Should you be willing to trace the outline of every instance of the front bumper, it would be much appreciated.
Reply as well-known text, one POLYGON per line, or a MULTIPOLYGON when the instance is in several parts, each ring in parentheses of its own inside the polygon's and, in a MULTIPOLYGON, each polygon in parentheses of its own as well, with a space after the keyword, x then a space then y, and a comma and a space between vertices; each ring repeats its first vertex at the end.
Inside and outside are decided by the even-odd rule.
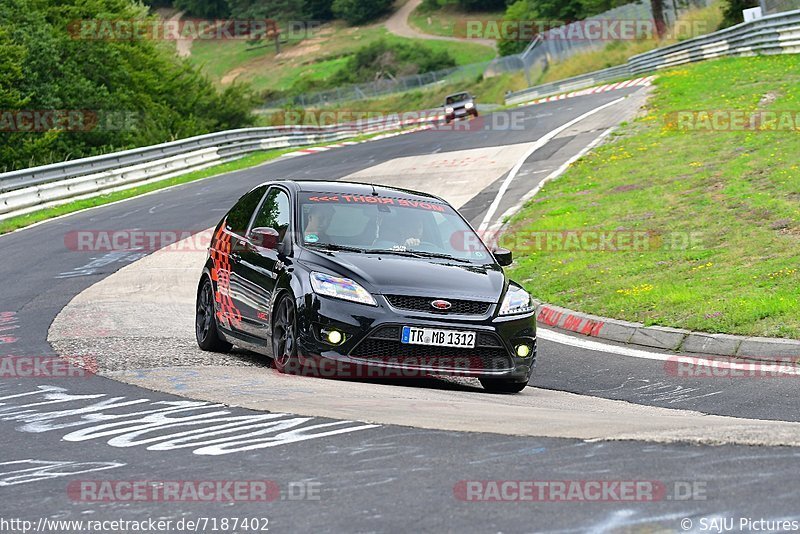
POLYGON ((302 361, 332 360, 346 364, 409 371, 403 376, 412 376, 430 374, 501 378, 521 382, 530 378, 536 359, 536 326, 534 313, 507 317, 493 317, 498 305, 491 305, 485 315, 463 315, 420 312, 392 307, 385 298, 376 295, 377 307, 369 306, 311 294, 298 300, 298 348, 302 361), (403 344, 399 340, 403 326, 428 327, 476 332, 476 347, 472 349, 403 344), (324 332, 332 329, 344 332, 344 340, 337 346, 327 342, 324 332), (528 345, 531 350, 527 357, 517 357, 516 347, 522 344, 528 345))
POLYGON ((478 113, 476 108, 467 109, 465 108, 458 108, 453 111, 453 113, 445 114, 445 118, 447 122, 457 119, 467 118, 471 116, 473 117, 477 117, 478 113))

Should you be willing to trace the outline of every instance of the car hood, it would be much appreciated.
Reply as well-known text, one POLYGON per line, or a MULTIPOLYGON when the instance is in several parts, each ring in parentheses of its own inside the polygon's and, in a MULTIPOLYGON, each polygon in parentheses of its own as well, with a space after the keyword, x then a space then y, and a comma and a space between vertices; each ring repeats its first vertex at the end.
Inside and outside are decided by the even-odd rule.
POLYGON ((364 285, 367 290, 374 293, 432 297, 436 298, 471 299, 498 302, 506 283, 505 275, 501 267, 495 264, 480 265, 454 262, 443 259, 414 258, 391 255, 366 254, 346 252, 319 252, 306 250, 300 260, 311 270, 318 270, 351 278, 364 285))

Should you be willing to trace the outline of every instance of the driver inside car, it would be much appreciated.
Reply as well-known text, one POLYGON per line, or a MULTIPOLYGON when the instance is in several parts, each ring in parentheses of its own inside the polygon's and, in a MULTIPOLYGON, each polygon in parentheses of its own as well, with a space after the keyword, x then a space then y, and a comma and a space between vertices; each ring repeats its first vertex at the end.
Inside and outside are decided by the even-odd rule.
POLYGON ((401 245, 411 248, 419 246, 422 242, 424 228, 422 219, 418 218, 412 218, 404 228, 405 240, 401 245))
POLYGON ((306 222, 303 234, 303 240, 307 243, 315 243, 319 242, 326 243, 331 243, 330 238, 327 232, 328 228, 333 217, 333 207, 326 205, 314 205, 310 207, 306 216, 306 222))
POLYGON ((424 226, 423 221, 420 217, 409 217, 401 218, 396 215, 384 216, 380 221, 378 237, 372 245, 379 248, 390 249, 397 247, 407 248, 411 249, 420 245, 423 241, 424 226))

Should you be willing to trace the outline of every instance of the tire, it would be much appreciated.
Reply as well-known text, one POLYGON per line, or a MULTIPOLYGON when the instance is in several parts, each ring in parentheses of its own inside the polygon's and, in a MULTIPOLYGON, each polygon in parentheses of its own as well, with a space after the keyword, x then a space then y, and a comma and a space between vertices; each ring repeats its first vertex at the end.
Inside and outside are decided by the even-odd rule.
POLYGON ((519 382, 502 379, 490 378, 480 378, 479 380, 484 389, 492 393, 519 393, 528 385, 527 381, 523 382, 519 382))
POLYGON ((284 295, 280 300, 277 307, 272 332, 273 361, 276 369, 282 373, 291 373, 300 366, 297 350, 296 308, 293 301, 289 295, 284 295))
POLYGON ((197 296, 196 309, 196 337, 198 345, 202 351, 219 352, 223 353, 228 352, 232 349, 232 345, 221 337, 217 327, 214 305, 214 300, 211 280, 207 277, 203 277, 203 282, 197 296))

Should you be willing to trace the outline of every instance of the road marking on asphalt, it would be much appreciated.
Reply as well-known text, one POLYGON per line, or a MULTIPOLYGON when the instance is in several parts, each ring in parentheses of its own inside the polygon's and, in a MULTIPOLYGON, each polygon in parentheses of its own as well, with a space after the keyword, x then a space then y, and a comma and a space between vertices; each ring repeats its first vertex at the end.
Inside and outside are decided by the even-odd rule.
POLYGON ((479 227, 480 232, 486 231, 494 216, 505 193, 527 159, 537 150, 544 146, 557 135, 582 120, 607 108, 624 100, 627 97, 622 97, 597 107, 558 127, 539 138, 517 162, 508 174, 484 217, 479 227))
MULTIPOLYGON (((504 212, 492 226, 488 228, 488 234, 492 236, 494 232, 498 232, 504 224, 504 221, 512 216, 518 211, 532 198, 539 192, 544 185, 558 177, 562 174, 576 161, 595 147, 613 131, 617 127, 609 127, 577 153, 544 178, 530 191, 523 196, 519 202, 504 212)), ((519 173, 522 175, 546 172, 550 169, 544 169, 530 173, 519 173)))
POLYGON ((57 460, 44 460, 26 459, 20 460, 7 461, 0 463, 0 487, 4 487, 21 484, 41 481, 50 479, 106 470, 124 466, 128 464, 117 462, 84 462, 57 460))
POLYGON ((109 446, 122 448, 143 446, 149 451, 169 451, 190 448, 194 454, 215 456, 257 450, 377 428, 381 426, 349 420, 324 421, 313 417, 298 417, 288 413, 265 413, 252 414, 239 410, 229 409, 223 404, 189 400, 157 401, 146 398, 111 397, 106 394, 70 394, 67 389, 53 386, 38 386, 35 390, 0 396, 0 421, 12 421, 19 424, 14 430, 36 434, 71 429, 60 438, 65 442, 105 441, 109 446), (7 401, 31 396, 36 397, 17 403, 7 401), (55 410, 44 409, 45 404, 55 410))
POLYGON ((684 363, 698 366, 734 370, 751 371, 755 365, 767 372, 771 366, 775 366, 775 372, 788 375, 800 375, 800 368, 793 368, 783 365, 779 362, 774 363, 766 362, 744 361, 740 363, 726 360, 719 360, 689 356, 681 356, 673 354, 651 352, 639 349, 608 344, 576 337, 540 327, 538 331, 538 337, 545 340, 582 349, 621 355, 635 358, 658 361, 684 363))

